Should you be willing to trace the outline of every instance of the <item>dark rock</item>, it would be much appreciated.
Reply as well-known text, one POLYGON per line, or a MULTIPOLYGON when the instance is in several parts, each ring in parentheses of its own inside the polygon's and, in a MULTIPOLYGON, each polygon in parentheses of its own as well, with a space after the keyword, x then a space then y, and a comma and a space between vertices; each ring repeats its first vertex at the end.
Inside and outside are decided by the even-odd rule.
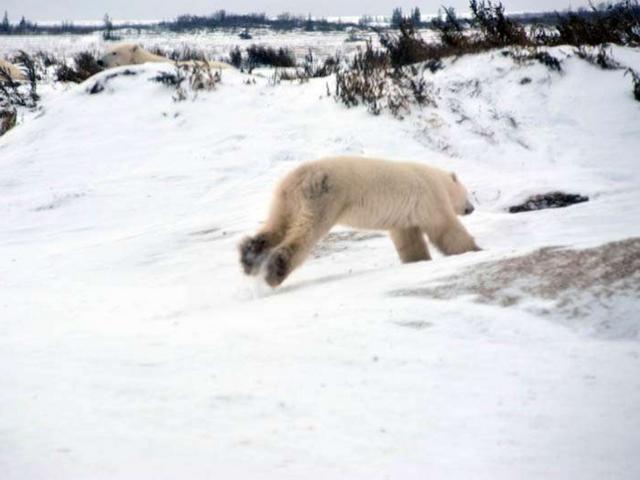
POLYGON ((550 193, 542 194, 531 196, 523 203, 509 208, 509 213, 516 213, 546 209, 551 208, 560 208, 579 203, 585 202, 589 200, 589 197, 578 194, 568 194, 561 192, 552 192, 550 193))

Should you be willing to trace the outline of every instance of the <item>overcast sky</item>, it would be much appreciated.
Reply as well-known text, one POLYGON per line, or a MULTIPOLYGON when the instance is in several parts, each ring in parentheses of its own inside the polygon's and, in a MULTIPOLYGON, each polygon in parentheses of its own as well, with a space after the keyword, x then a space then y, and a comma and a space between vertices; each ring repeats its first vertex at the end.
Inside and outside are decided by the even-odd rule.
MULTIPOLYGON (((396 5, 408 11, 415 6, 419 6, 423 14, 436 12, 441 5, 453 6, 462 12, 467 9, 468 0, 419 1, 405 0, 324 0, 320 1, 306 0, 235 0, 223 1, 201 0, 109 0, 103 1, 81 0, 1 0, 0 10, 7 10, 11 19, 15 21, 23 15, 32 20, 59 20, 100 19, 108 12, 113 19, 170 19, 184 13, 199 14, 208 14, 220 9, 238 13, 263 12, 272 15, 283 12, 288 12, 304 15, 310 14, 314 16, 355 16, 363 14, 380 15, 389 15, 396 5)), ((569 7, 576 8, 587 4, 587 0, 503 0, 508 11, 562 10, 569 7)))

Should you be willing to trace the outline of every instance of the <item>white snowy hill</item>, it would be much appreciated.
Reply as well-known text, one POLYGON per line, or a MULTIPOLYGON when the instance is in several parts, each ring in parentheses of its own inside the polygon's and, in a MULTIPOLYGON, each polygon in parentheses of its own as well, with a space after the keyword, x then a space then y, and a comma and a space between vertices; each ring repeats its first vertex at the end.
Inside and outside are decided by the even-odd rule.
MULTIPOLYGON (((129 67, 134 74, 107 79, 109 71, 67 90, 56 87, 44 91, 43 108, 0 139, 0 477, 4 479, 346 478, 351 479, 636 479, 640 477, 640 245, 640 180, 640 103, 633 100, 630 78, 621 70, 607 72, 573 56, 569 47, 552 51, 563 63, 563 73, 552 72, 539 63, 519 65, 499 52, 463 57, 428 77, 437 90, 437 107, 418 109, 402 121, 344 107, 326 95, 328 79, 274 85, 267 79, 225 70, 217 88, 175 103, 172 88, 148 80, 168 65, 129 67), (304 160, 345 153, 421 161, 455 171, 473 194, 477 212, 463 220, 484 251, 401 266, 389 238, 377 232, 333 231, 303 266, 275 291, 241 276, 235 244, 261 225, 277 178, 304 160), (590 201, 565 208, 509 215, 507 208, 533 195, 558 190, 590 196, 590 201), (103 92, 88 94, 97 80, 105 84, 103 92)), ((613 49, 619 61, 640 71, 640 50, 613 49)))

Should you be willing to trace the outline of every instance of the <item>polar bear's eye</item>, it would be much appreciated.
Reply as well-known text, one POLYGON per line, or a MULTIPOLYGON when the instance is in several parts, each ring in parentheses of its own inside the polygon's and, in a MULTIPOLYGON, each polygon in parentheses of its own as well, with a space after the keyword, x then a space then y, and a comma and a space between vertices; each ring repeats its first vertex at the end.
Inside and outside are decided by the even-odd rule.
POLYGON ((115 56, 116 54, 116 52, 114 52, 111 54, 115 56))

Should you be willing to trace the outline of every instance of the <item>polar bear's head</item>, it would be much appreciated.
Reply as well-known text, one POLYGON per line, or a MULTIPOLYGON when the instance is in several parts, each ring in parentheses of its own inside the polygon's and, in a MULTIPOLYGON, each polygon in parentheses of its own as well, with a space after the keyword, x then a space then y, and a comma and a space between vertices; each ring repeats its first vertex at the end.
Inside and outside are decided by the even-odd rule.
POLYGON ((102 57, 97 61, 98 65, 107 68, 144 63, 150 54, 142 48, 134 44, 125 43, 112 48, 102 57))
POLYGON ((474 207, 469 200, 468 192, 464 185, 459 180, 455 173, 451 172, 448 178, 447 190, 456 214, 461 215, 469 215, 474 211, 474 207))

